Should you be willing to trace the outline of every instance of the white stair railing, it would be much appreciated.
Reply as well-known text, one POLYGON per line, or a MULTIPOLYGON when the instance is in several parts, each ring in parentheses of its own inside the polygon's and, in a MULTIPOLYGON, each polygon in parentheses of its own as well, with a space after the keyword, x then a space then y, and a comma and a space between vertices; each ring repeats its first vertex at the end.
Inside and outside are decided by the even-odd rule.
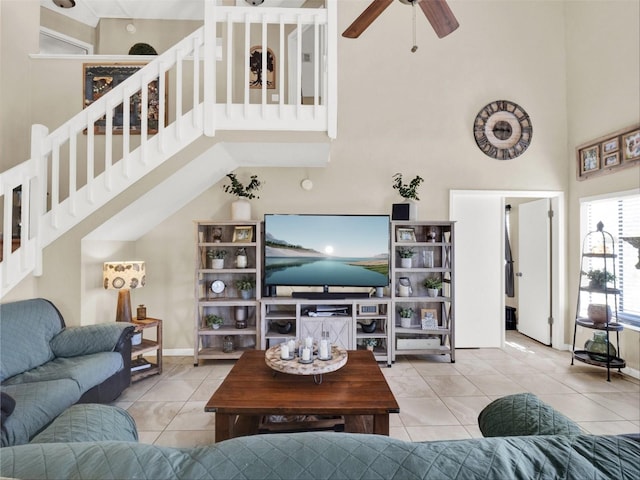
POLYGON ((33 125, 30 159, 0 175, 1 224, 0 298, 30 273, 42 275, 42 249, 205 132, 210 137, 218 130, 325 131, 331 139, 336 137, 336 0, 327 0, 327 9, 218 7, 215 0, 205 0, 205 21, 203 26, 149 63, 52 132, 40 125, 33 125), (262 65, 268 64, 268 51, 275 52, 275 70, 258 77, 259 89, 250 89, 249 57, 254 47, 260 47, 262 65), (157 90, 158 105, 151 116, 158 121, 149 128, 149 90, 157 90), (122 125, 114 136, 114 113, 122 109, 122 125), (140 119, 139 129, 132 133, 132 117, 137 114, 140 119), (167 104, 169 87, 175 93, 173 103, 167 104), (266 81, 275 74, 276 84, 272 90, 266 81), (288 59, 276 54, 289 50, 288 59), (105 135, 97 135, 98 123, 105 135))

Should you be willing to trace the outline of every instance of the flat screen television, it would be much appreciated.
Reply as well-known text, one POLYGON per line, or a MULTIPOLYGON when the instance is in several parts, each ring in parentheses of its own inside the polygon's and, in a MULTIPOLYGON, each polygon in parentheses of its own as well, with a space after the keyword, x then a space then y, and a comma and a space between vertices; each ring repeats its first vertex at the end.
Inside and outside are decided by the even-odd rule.
POLYGON ((329 286, 350 287, 385 287, 389 285, 390 219, 388 215, 341 215, 319 214, 266 214, 264 218, 265 239, 264 244, 264 278, 265 286, 324 286, 326 292, 329 286))

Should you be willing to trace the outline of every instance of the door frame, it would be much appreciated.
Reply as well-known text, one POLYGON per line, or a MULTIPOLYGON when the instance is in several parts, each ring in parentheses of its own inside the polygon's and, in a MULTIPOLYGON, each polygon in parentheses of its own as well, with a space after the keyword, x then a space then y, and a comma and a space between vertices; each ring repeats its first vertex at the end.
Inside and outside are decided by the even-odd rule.
MULTIPOLYGON (((558 191, 530 191, 508 190, 450 190, 449 199, 449 220, 456 220, 451 217, 452 205, 458 197, 473 195, 499 198, 502 208, 490 214, 499 216, 502 232, 504 232, 505 226, 504 211, 506 198, 549 198, 554 215, 551 220, 552 237, 551 242, 551 279, 552 285, 551 298, 553 323, 551 337, 551 347, 560 350, 566 350, 570 347, 565 340, 565 334, 567 317, 566 312, 567 297, 566 290, 566 229, 564 192, 558 191)), ((500 284, 489 287, 491 291, 496 291, 501 307, 501 312, 505 312, 504 277, 502 274, 500 284)), ((499 344, 504 348, 505 340, 504 321, 499 344)), ((500 248, 504 253, 504 233, 497 236, 501 243, 500 248)), ((457 302, 465 301, 458 296, 457 302)))

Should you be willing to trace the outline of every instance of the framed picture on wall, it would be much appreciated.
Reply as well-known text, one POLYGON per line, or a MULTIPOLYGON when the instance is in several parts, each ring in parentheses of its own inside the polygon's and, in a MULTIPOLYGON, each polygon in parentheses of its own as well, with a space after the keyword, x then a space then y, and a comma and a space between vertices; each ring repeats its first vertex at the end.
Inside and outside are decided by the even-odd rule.
POLYGON ((638 129, 622 135, 623 159, 625 161, 631 161, 635 160, 640 159, 640 129, 638 129))
MULTIPOLYGON (((115 88, 146 65, 142 63, 109 63, 96 64, 84 63, 83 68, 83 109, 87 107, 115 88)), ((158 78, 148 83, 147 118, 148 133, 153 134, 157 133, 159 124, 159 109, 160 103, 158 78)), ((142 95, 140 90, 131 96, 129 106, 129 129, 131 134, 141 134, 142 95)), ((119 103, 114 109, 112 124, 113 134, 122 134, 124 122, 123 103, 119 103)), ((105 134, 106 128, 106 117, 102 117, 94 122, 94 134, 105 134)), ((167 111, 165 108, 165 114, 164 125, 168 122, 167 111)), ((167 88, 165 88, 165 104, 168 95, 167 88)))
POLYGON ((626 168, 630 168, 640 164, 640 123, 612 132, 576 146, 576 178, 580 181, 603 175, 612 174, 626 168))
POLYGON ((254 46, 250 48, 249 65, 250 72, 249 77, 249 87, 252 89, 261 89, 263 85, 263 80, 266 80, 266 89, 276 89, 276 59, 272 50, 267 47, 266 62, 266 66, 263 66, 263 51, 262 46, 254 46))
POLYGON ((599 170, 600 164, 599 145, 593 145, 579 150, 579 170, 581 176, 599 170))
POLYGON ((615 152, 619 150, 619 137, 614 137, 602 143, 602 152, 603 156, 612 152, 615 152))
POLYGON ((602 160, 603 168, 612 167, 620 164, 620 157, 619 152, 614 152, 612 153, 604 154, 602 160))

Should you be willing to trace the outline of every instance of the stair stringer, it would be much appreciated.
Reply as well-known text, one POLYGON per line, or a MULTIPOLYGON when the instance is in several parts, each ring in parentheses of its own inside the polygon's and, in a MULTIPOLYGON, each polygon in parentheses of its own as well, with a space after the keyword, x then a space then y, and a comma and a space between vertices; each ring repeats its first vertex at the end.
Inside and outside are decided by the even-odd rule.
POLYGON ((328 165, 330 157, 330 142, 219 142, 199 155, 128 205, 83 238, 90 240, 115 241, 134 241, 168 218, 224 178, 227 174, 240 167, 324 167, 328 165))

